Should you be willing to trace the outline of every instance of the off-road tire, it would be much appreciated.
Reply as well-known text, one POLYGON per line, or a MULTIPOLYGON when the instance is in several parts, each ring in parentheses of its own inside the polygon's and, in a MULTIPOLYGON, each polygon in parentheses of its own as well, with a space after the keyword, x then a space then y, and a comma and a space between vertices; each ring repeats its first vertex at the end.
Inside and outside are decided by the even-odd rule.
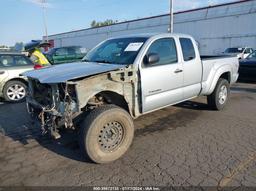
MULTIPOLYGON (((99 164, 112 162, 120 158, 127 151, 131 144, 134 136, 134 126, 133 121, 131 117, 128 112, 121 108, 114 105, 106 105, 95 109, 90 112, 86 117, 81 126, 79 134, 79 140, 80 148, 85 157, 88 158, 94 162, 99 164), (112 126, 109 128, 113 128, 114 124, 118 124, 118 129, 122 129, 119 135, 119 131, 116 133, 112 133, 116 137, 122 134, 122 138, 118 138, 120 144, 113 144, 117 147, 110 151, 105 150, 105 144, 104 147, 102 141, 104 133, 102 134, 103 130, 106 130, 106 124, 112 126)), ((113 132, 113 130, 110 131, 113 132)))
POLYGON ((226 79, 220 78, 218 81, 214 91, 211 95, 207 96, 207 101, 210 108, 214 110, 223 110, 227 103, 229 99, 230 93, 230 85, 228 81, 226 79), (224 102, 223 98, 221 102, 220 99, 222 88, 226 89, 227 90, 226 93, 227 93, 225 101, 224 102))
POLYGON ((15 103, 16 102, 21 102, 25 101, 26 97, 27 86, 26 84, 22 82, 17 80, 12 80, 14 81, 10 81, 6 83, 3 89, 3 96, 6 101, 15 103), (25 94, 25 96, 21 99, 14 100, 9 97, 11 96, 8 96, 8 91, 10 87, 14 86, 17 85, 20 87, 24 88, 25 94))

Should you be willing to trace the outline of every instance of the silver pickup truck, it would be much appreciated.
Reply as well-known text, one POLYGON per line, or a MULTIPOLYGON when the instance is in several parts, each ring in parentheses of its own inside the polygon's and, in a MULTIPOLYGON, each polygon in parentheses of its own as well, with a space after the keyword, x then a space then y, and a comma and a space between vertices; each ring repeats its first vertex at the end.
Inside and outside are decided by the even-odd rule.
POLYGON ((145 114, 200 96, 207 96, 208 104, 212 109, 221 110, 227 103, 230 92, 230 85, 237 81, 239 64, 237 57, 207 56, 200 57, 196 42, 191 36, 180 34, 158 34, 156 35, 136 35, 110 39, 103 42, 89 52, 82 62, 55 66, 25 73, 29 80, 29 89, 27 99, 27 107, 30 114, 40 120, 43 131, 48 132, 56 139, 60 137, 58 129, 63 128, 79 129, 79 141, 82 152, 93 161, 97 163, 108 163, 121 157, 128 149, 132 142, 134 134, 133 120, 145 114))

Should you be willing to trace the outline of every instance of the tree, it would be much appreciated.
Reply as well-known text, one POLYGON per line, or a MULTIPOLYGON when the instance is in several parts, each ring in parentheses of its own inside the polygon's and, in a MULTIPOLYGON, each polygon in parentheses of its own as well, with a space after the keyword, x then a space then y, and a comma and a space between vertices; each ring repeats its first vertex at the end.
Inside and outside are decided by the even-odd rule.
POLYGON ((102 22, 98 22, 94 20, 91 22, 91 27, 93 28, 97 27, 108 26, 114 24, 118 22, 118 20, 115 20, 115 21, 111 19, 108 19, 102 22))
POLYGON ((96 27, 97 22, 94 20, 91 22, 91 27, 96 27))

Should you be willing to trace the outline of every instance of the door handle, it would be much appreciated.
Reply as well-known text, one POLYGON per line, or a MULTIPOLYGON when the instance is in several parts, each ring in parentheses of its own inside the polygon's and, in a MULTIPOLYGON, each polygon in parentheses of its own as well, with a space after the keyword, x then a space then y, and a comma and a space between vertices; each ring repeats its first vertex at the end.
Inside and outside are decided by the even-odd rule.
POLYGON ((0 75, 4 74, 6 72, 4 71, 0 71, 0 75))
POLYGON ((177 69, 173 72, 176 73, 180 73, 184 71, 180 69, 179 69, 177 69))

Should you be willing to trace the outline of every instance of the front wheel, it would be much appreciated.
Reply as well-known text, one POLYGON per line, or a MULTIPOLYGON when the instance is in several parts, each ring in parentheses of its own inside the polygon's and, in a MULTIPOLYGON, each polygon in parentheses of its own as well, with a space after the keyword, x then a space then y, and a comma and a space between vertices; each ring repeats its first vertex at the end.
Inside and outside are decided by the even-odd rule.
POLYGON ((226 79, 220 78, 217 83, 216 87, 214 91, 211 95, 207 96, 208 105, 213 109, 216 110, 223 110, 227 103, 229 98, 230 92, 230 85, 228 81, 226 79))
POLYGON ((26 91, 27 87, 23 82, 14 80, 6 83, 3 90, 3 95, 6 101, 13 102, 20 102, 25 100, 26 95, 26 91))
POLYGON ((81 151, 95 163, 108 163, 116 160, 122 156, 126 152, 130 146, 132 142, 134 134, 134 128, 133 121, 128 113, 123 109, 113 105, 107 105, 95 109, 91 111, 85 119, 80 130, 80 136, 79 140, 81 151))

